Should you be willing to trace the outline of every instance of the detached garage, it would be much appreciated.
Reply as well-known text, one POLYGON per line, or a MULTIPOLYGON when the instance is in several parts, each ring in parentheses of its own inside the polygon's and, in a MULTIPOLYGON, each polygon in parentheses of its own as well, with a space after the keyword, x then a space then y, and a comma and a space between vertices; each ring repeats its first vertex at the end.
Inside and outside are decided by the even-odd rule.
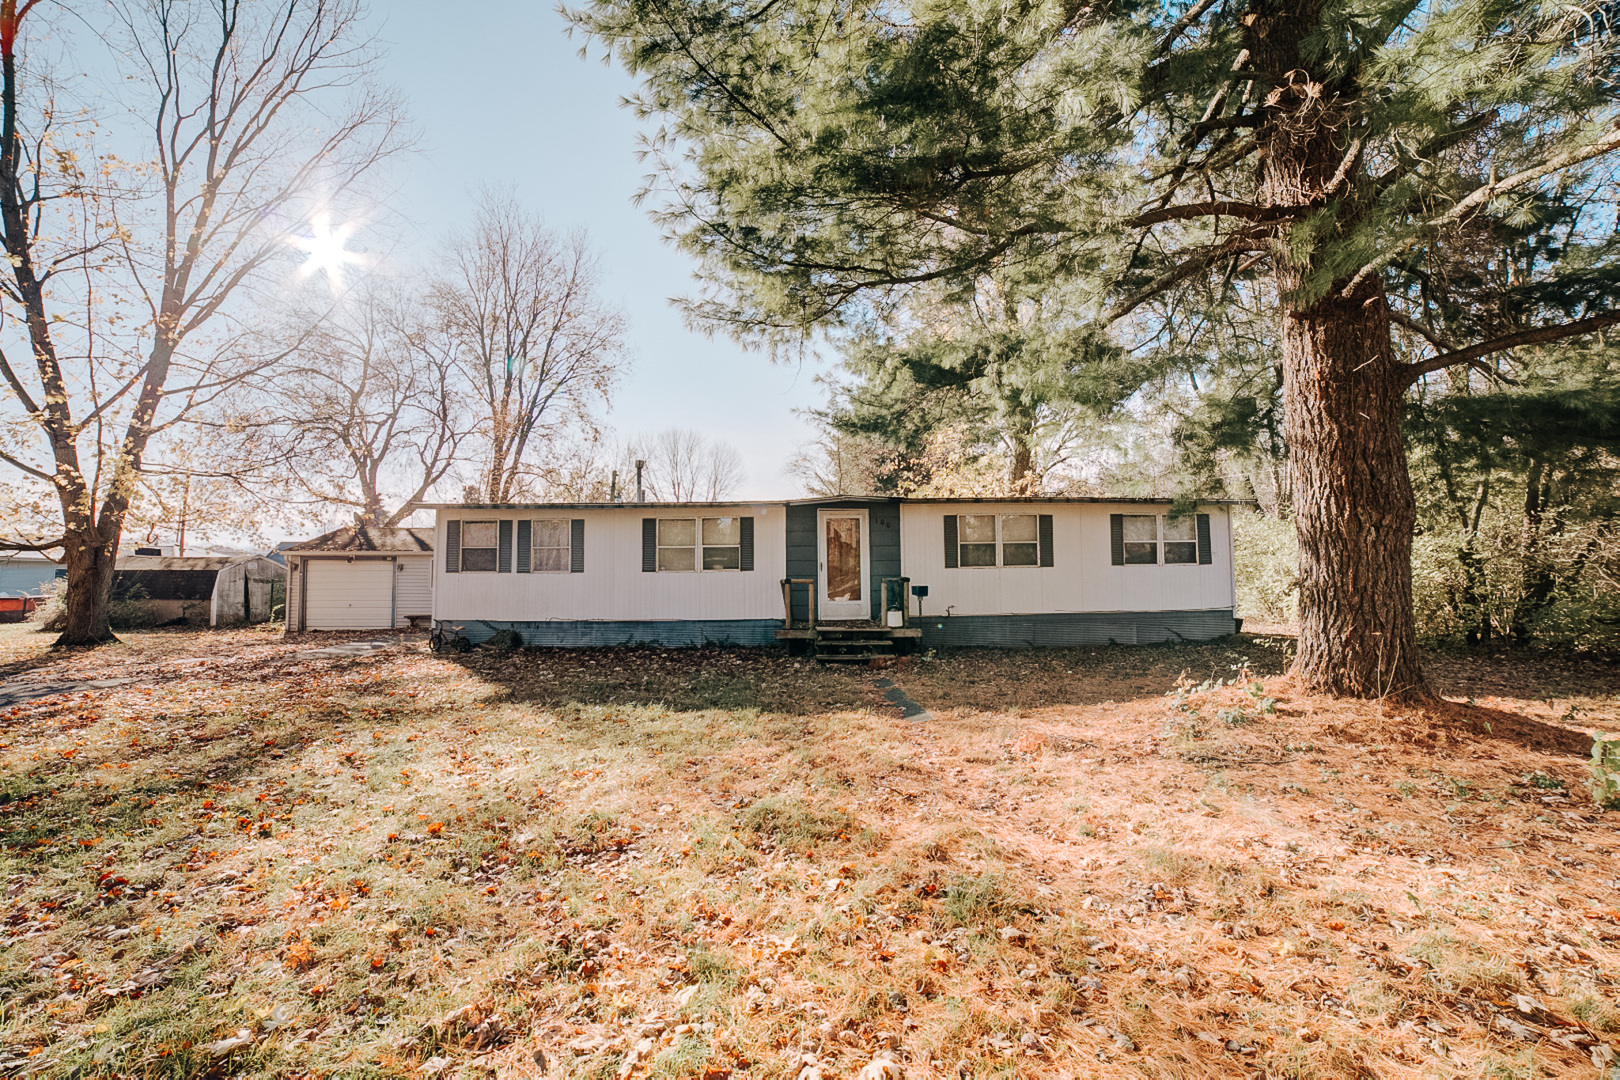
POLYGON ((432 555, 431 530, 353 526, 341 528, 283 550, 288 562, 288 630, 368 630, 407 626, 415 622, 425 625, 432 612, 432 555))

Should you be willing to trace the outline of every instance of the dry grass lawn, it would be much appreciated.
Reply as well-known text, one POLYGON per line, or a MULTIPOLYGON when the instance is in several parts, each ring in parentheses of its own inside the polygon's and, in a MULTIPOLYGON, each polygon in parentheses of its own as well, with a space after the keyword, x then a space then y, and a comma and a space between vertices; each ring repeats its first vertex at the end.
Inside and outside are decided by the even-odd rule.
POLYGON ((1620 671, 1602 663, 1432 657, 1429 670, 1454 704, 1429 712, 1300 697, 1283 678, 1287 640, 1249 637, 1210 645, 945 654, 890 674, 934 719, 902 722, 864 670, 841 670, 748 650, 427 655, 415 644, 364 659, 297 659, 312 643, 258 632, 131 634, 123 645, 56 657, 43 634, 0 629, 0 680, 128 679, 113 689, 50 696, 0 711, 1 1076, 820 1077, 931 1076, 1608 1077, 1620 1043, 1620 817, 1597 812, 1586 792, 1585 732, 1620 729, 1620 671))

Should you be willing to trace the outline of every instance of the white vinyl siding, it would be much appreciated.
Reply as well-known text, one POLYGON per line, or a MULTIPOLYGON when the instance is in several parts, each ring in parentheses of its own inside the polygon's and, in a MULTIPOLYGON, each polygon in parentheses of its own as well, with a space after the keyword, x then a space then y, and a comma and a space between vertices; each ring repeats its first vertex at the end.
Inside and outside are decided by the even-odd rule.
POLYGON ((395 581, 396 593, 395 610, 396 614, 395 625, 408 626, 408 617, 413 615, 428 616, 432 612, 433 572, 432 557, 411 557, 399 558, 395 581))
POLYGON ((306 581, 305 628, 311 630, 385 629, 394 624, 394 563, 388 559, 357 559, 353 562, 340 558, 309 558, 306 581))
MULTIPOLYGON (((781 579, 786 576, 785 508, 780 503, 694 509, 685 516, 663 519, 687 523, 690 529, 653 530, 654 560, 662 557, 666 573, 643 572, 643 519, 656 515, 654 506, 629 504, 613 508, 582 508, 569 513, 583 524, 586 547, 582 572, 550 574, 474 575, 440 573, 435 581, 434 618, 443 621, 497 620, 502 621, 583 620, 620 621, 782 619, 781 579), (703 570, 704 561, 737 563, 740 544, 703 544, 703 520, 740 522, 742 517, 753 517, 754 572, 703 570), (685 567, 687 572, 668 572, 671 566, 685 567)), ((446 520, 465 519, 465 509, 440 510, 434 546, 443 551, 446 520)), ((707 532, 710 539, 727 539, 731 534, 723 527, 707 532)), ((546 511, 512 511, 513 521, 546 511)))
MULTIPOLYGON (((925 622, 950 615, 974 615, 1223 609, 1233 607, 1229 516, 1224 508, 1199 508, 1210 515, 1212 564, 1164 565, 1157 549, 1155 566, 1113 566, 1110 559, 1110 515, 1121 514, 1154 520, 1169 509, 1128 504, 1047 502, 1026 504, 911 503, 901 505, 902 571, 914 584, 930 588, 922 607, 925 622), (960 516, 1015 517, 1032 513, 1052 516, 1054 567, 1003 565, 947 569, 941 535, 943 515, 958 514, 958 544, 962 543, 960 516)), ((1000 539, 1003 559, 1007 539, 1004 526, 1000 539)), ((1152 543, 1157 548, 1162 544, 1155 526, 1152 543)))

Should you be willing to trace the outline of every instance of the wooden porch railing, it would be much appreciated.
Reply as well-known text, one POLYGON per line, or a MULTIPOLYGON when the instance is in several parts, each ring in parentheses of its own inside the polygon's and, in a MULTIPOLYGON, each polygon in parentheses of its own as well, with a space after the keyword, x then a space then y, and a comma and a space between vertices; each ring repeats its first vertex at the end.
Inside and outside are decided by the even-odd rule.
POLYGON ((783 578, 781 583, 784 606, 784 629, 790 630, 813 628, 815 621, 815 579, 799 579, 783 578), (797 586, 803 586, 805 590, 807 618, 801 621, 794 618, 793 611, 793 589, 797 586))

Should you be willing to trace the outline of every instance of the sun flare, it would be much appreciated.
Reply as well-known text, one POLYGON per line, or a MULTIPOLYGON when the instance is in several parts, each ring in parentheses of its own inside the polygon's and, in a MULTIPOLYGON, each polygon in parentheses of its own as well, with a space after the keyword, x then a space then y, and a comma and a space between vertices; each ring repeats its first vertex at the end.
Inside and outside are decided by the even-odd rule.
POLYGON ((359 264, 363 258, 360 254, 347 249, 347 243, 357 227, 353 222, 333 226, 329 213, 322 211, 311 219, 308 235, 291 237, 291 244, 307 253, 307 258, 300 269, 300 276, 306 278, 317 273, 324 273, 329 283, 335 288, 341 286, 345 268, 350 265, 359 264))

